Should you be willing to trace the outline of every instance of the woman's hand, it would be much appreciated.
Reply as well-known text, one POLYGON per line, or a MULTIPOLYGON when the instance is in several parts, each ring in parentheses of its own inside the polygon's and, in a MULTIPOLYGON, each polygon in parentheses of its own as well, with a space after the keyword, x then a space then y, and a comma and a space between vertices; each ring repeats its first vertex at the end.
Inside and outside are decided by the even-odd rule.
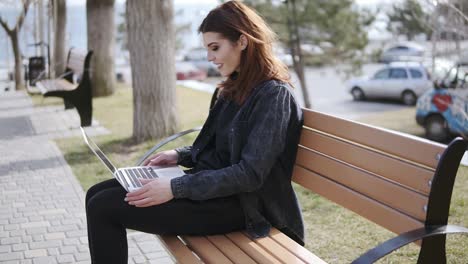
POLYGON ((169 165, 176 165, 177 163, 178 157, 178 153, 174 150, 169 150, 157 153, 146 160, 143 164, 145 166, 150 166, 169 165))
POLYGON ((171 187, 171 177, 161 177, 154 179, 139 179, 144 186, 139 189, 135 191, 127 193, 125 200, 131 205, 135 205, 137 207, 145 207, 162 204, 171 200, 174 198, 171 187))

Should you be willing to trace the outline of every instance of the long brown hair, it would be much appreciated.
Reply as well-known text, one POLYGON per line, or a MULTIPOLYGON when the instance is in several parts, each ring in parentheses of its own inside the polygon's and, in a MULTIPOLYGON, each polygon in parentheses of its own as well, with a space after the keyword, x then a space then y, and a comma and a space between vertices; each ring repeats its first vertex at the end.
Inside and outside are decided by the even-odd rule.
POLYGON ((218 33, 233 43, 237 42, 242 34, 247 38, 247 47, 242 51, 240 64, 242 68, 235 78, 229 77, 218 86, 222 89, 222 94, 242 105, 254 87, 266 80, 276 80, 291 84, 287 66, 276 58, 273 53, 272 44, 276 39, 276 35, 259 15, 255 11, 239 1, 229 1, 221 5, 210 11, 201 24, 198 30, 199 33, 214 32, 218 33))

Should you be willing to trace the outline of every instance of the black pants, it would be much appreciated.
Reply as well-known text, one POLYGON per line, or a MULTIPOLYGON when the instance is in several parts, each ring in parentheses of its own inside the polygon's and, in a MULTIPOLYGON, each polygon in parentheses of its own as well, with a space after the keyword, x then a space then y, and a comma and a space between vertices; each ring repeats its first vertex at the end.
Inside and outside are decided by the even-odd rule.
POLYGON ((185 199, 175 199, 160 205, 142 208, 133 206, 124 201, 126 192, 114 178, 97 184, 89 189, 86 196, 86 207, 89 247, 91 255, 92 263, 128 263, 128 251, 126 233, 126 228, 154 234, 167 235, 208 235, 225 233, 238 230, 245 229, 244 215, 237 198, 233 196, 202 201, 196 201, 185 199))

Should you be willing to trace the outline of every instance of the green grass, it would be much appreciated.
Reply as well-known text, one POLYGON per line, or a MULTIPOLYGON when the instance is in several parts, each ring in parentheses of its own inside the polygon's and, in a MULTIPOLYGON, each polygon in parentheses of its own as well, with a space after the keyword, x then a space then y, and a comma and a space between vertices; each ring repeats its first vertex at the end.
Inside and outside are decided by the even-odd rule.
MULTIPOLYGON (((393 237, 393 234, 355 214, 332 203, 317 195, 310 192, 299 186, 295 185, 302 208, 306 229, 306 247, 329 263, 348 263, 359 255, 389 238, 393 237)), ((136 145, 132 143, 131 137, 132 131, 132 100, 131 89, 121 85, 113 96, 94 99, 94 118, 111 131, 112 134, 94 137, 97 142, 118 166, 133 165, 142 154, 157 142, 151 141, 136 145)), ((98 160, 88 150, 80 138, 58 140, 58 144, 67 161, 85 190, 95 183, 109 178, 109 174, 98 160)), ((207 115, 210 96, 209 94, 179 87, 177 91, 180 122, 180 130, 197 126, 203 123, 207 115)), ((366 123, 416 135, 423 135, 423 130, 416 125, 414 118, 414 108, 404 110, 373 115, 359 121, 366 123)), ((460 167, 453 195, 449 223, 468 226, 468 168, 460 167)), ((468 238, 458 235, 451 235, 447 241, 448 263, 468 263, 468 238)), ((418 247, 413 244, 392 254, 379 263, 413 263, 417 260, 418 247)), ((165 147, 169 149, 182 145, 191 144, 195 136, 193 134, 165 147)))

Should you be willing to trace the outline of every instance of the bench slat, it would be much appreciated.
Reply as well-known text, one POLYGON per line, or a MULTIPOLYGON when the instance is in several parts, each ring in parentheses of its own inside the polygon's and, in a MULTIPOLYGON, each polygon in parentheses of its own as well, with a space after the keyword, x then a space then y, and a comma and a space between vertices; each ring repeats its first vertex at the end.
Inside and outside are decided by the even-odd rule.
POLYGON ((256 262, 225 236, 223 235, 215 235, 211 236, 207 236, 206 238, 220 250, 223 254, 229 258, 232 262, 240 264, 255 264, 256 262))
POLYGON ((326 156, 316 152, 300 147, 298 153, 295 163, 309 170, 346 186, 366 196, 384 203, 389 206, 405 213, 421 221, 425 221, 426 213, 424 209, 428 202, 428 197, 377 176, 355 168, 326 156))
POLYGON ((361 147, 326 136, 310 130, 303 129, 301 135, 300 144, 306 147, 317 151, 368 171, 411 188, 427 195, 429 194, 430 187, 429 183, 432 179, 434 172, 430 170, 386 156, 381 153, 377 153, 361 147))
POLYGON ((234 232, 232 233, 226 234, 226 238, 227 237, 253 259, 258 263, 263 264, 279 264, 282 263, 268 252, 263 249, 262 247, 251 240, 240 232, 234 232))
POLYGON ((408 160, 428 166, 435 169, 438 163, 437 156, 442 154, 446 147, 440 144, 413 136, 367 125, 343 119, 314 111, 306 109, 302 109, 304 114, 304 126, 312 128, 332 134, 342 138, 373 147, 381 151, 389 153, 408 160))
POLYGON ((205 237, 201 236, 182 236, 182 238, 198 256, 202 259, 204 263, 212 263, 229 264, 234 263, 228 258, 205 237))
MULTIPOLYGON (((261 238, 258 238, 254 240, 254 242, 261 246, 261 247, 281 261, 283 263, 291 263, 304 264, 305 262, 300 259, 274 240, 269 237, 265 237, 261 238)), ((243 234, 246 236, 248 235, 243 234)))
POLYGON ((75 75, 81 76, 83 73, 84 68, 84 64, 87 53, 87 51, 82 50, 74 48, 72 49, 71 49, 68 56, 67 67, 73 71, 75 75))
POLYGON ((411 230, 423 227, 424 226, 423 222, 417 220, 376 201, 354 191, 346 187, 296 165, 293 172, 293 181, 318 194, 366 218, 382 226, 395 233, 399 234, 411 230))
POLYGON ((76 89, 78 86, 78 84, 73 84, 63 79, 54 79, 50 80, 43 80, 36 82, 36 87, 40 90, 42 94, 44 94, 50 91, 54 91, 61 90, 70 91, 76 89))
POLYGON ((298 257, 303 261, 307 263, 320 264, 325 264, 327 263, 315 255, 281 232, 275 228, 272 228, 270 233, 269 236, 274 240, 292 253, 298 257))
POLYGON ((202 264, 202 261, 195 256, 189 248, 181 241, 179 239, 177 236, 158 236, 163 245, 166 247, 167 251, 171 253, 177 261, 177 263, 184 264, 202 264))

